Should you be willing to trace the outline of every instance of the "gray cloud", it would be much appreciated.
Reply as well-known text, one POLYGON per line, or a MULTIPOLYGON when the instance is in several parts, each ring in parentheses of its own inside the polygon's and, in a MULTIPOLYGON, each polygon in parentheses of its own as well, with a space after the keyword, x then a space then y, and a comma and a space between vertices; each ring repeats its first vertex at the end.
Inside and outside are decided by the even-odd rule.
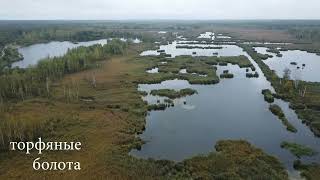
POLYGON ((320 19, 320 1, 318 0, 230 0, 0 0, 0 19, 100 19, 107 20, 130 19, 320 19))

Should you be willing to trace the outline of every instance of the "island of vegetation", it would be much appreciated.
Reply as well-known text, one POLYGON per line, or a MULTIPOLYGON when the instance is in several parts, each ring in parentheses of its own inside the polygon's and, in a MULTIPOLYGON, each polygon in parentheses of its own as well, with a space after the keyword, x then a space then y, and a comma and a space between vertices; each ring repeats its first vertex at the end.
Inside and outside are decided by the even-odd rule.
POLYGON ((278 117, 286 127, 288 131, 293 132, 297 132, 297 129, 289 122, 285 116, 285 115, 282 110, 281 107, 275 104, 271 104, 269 108, 272 113, 277 116, 278 116, 278 117))
POLYGON ((151 95, 156 96, 162 96, 167 97, 171 99, 181 98, 182 97, 189 96, 199 93, 195 90, 190 88, 185 88, 187 89, 182 89, 178 91, 171 89, 166 89, 152 90, 150 93, 151 95))
MULTIPOLYGON (((6 69, 15 58, 1 64, 5 69, 0 79, 0 141, 1 145, 0 160, 1 171, 0 179, 20 179, 24 176, 34 179, 43 179, 43 175, 34 172, 28 165, 34 158, 30 156, 10 153, 7 148, 8 141, 32 141, 39 136, 48 141, 53 141, 58 139, 62 141, 73 141, 79 138, 86 146, 81 153, 49 153, 42 157, 49 161, 55 161, 59 159, 76 159, 84 163, 83 171, 79 173, 66 173, 46 172, 45 177, 49 179, 56 177, 83 179, 101 178, 120 179, 279 179, 288 179, 287 171, 276 158, 267 154, 245 141, 219 141, 216 145, 216 151, 210 153, 206 156, 197 156, 181 162, 176 162, 164 160, 140 159, 130 156, 129 152, 134 148, 141 148, 143 142, 136 136, 145 130, 147 110, 163 109, 173 102, 168 100, 151 107, 141 99, 141 95, 147 95, 146 92, 140 92, 136 89, 139 83, 157 83, 171 79, 183 79, 188 81, 192 84, 212 84, 220 82, 214 66, 232 63, 255 71, 254 67, 246 57, 179 57, 168 59, 170 55, 164 54, 158 57, 139 57, 140 53, 147 49, 156 49, 153 43, 166 44, 173 41, 176 37, 172 32, 159 35, 151 35, 142 31, 154 31, 157 26, 146 23, 120 24, 115 23, 94 25, 86 24, 80 25, 57 22, 53 24, 22 25, 20 29, 10 26, 0 29, 0 49, 11 43, 25 45, 55 40, 60 41, 83 41, 114 37, 136 37, 142 40, 144 44, 136 45, 116 40, 111 42, 104 46, 98 45, 71 50, 63 57, 50 58, 43 60, 33 67, 24 69, 6 69), (159 66, 159 74, 146 74, 145 69, 159 66), (187 69, 187 74, 180 74, 179 69, 187 69)), ((319 94, 319 83, 293 81, 288 78, 279 78, 262 60, 257 53, 252 50, 252 46, 240 44, 247 38, 240 40, 238 32, 234 33, 236 28, 228 28, 233 37, 239 38, 236 42, 255 60, 276 91, 273 97, 281 98, 290 102, 290 107, 294 109, 302 120, 312 129, 315 135, 320 135, 319 94)), ((300 40, 310 40, 310 43, 288 45, 287 49, 298 49, 319 53, 319 47, 320 33, 309 26, 306 28, 298 25, 293 28, 288 28, 288 33, 300 40)), ((316 164, 305 164, 298 161, 293 165, 308 179, 319 179, 320 166, 316 164)), ((204 25, 164 25, 168 31, 172 29, 183 32, 185 36, 192 37, 192 33, 186 32, 190 30, 199 31, 204 25)), ((272 24, 273 29, 282 29, 283 25, 272 24)), ((257 28, 272 27, 264 24, 255 26, 257 28)), ((254 36, 252 32, 244 36, 254 36)), ((282 47, 281 51, 286 49, 282 47)))
POLYGON ((290 72, 288 71, 285 73, 288 74, 283 77, 285 78, 279 78, 274 71, 271 70, 262 60, 254 50, 252 46, 246 45, 240 45, 253 59, 257 63, 268 80, 275 89, 276 93, 275 95, 277 98, 281 98, 285 100, 290 102, 290 107, 294 109, 298 116, 303 122, 307 124, 316 136, 320 136, 320 116, 319 112, 320 100, 319 102, 320 96, 319 90, 320 86, 320 83, 316 82, 294 81, 290 79, 290 72))
POLYGON ((227 70, 225 71, 221 74, 220 73, 220 78, 233 78, 234 76, 231 72, 230 74, 228 70, 227 70))
POLYGON ((274 98, 273 95, 269 89, 264 89, 263 91, 262 89, 262 93, 264 96, 264 100, 270 103, 273 103, 274 102, 274 98))
POLYGON ((312 156, 318 153, 316 152, 311 148, 307 147, 306 146, 295 143, 285 141, 281 143, 281 147, 288 150, 289 151, 294 155, 299 158, 301 158, 303 156, 312 156))

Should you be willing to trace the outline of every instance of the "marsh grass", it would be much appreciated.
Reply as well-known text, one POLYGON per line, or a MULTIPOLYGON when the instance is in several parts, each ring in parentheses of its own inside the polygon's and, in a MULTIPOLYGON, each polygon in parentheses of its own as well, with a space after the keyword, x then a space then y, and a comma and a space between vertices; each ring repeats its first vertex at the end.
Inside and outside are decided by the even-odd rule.
POLYGON ((288 179, 288 176, 282 165, 280 163, 276 158, 265 154, 262 150, 254 147, 247 142, 240 140, 237 141, 229 140, 218 141, 215 146, 216 152, 209 153, 209 155, 197 156, 185 161, 184 165, 190 174, 192 178, 207 179, 280 179, 288 179))
MULTIPOLYGON (((288 176, 284 168, 277 159, 243 141, 230 141, 217 143, 217 152, 213 152, 206 156, 197 156, 179 163, 165 160, 141 159, 133 157, 128 154, 132 148, 141 148, 142 142, 137 136, 145 129, 148 106, 142 99, 137 89, 139 82, 147 81, 148 82, 178 77, 169 73, 160 73, 156 75, 148 75, 144 70, 149 66, 164 60, 156 58, 151 61, 147 58, 136 58, 137 52, 142 52, 140 47, 125 56, 114 57, 97 69, 92 69, 68 75, 56 84, 54 88, 54 94, 49 101, 41 98, 41 103, 30 102, 24 101, 11 108, 4 109, 16 119, 23 119, 32 127, 36 127, 42 131, 41 127, 48 127, 50 133, 40 132, 44 137, 51 140, 64 141, 80 141, 85 145, 80 153, 48 153, 44 156, 47 161, 68 160, 72 161, 77 160, 81 161, 83 171, 77 172, 59 173, 55 172, 37 173, 28 165, 34 159, 31 157, 5 153, 1 158, 1 168, 0 179, 20 179, 25 176, 31 179, 57 179, 184 179, 276 179, 287 180, 288 176), (93 97, 95 102, 85 102, 74 100, 67 103, 63 91, 63 84, 69 82, 69 77, 79 83, 79 97, 93 97), (96 76, 96 87, 84 79, 85 76, 92 75, 93 72, 96 76)), ((215 71, 207 76, 214 77, 215 71)), ((202 80, 211 78, 198 78, 202 80)))
POLYGON ((147 111, 159 111, 164 110, 168 107, 167 106, 166 104, 161 104, 163 103, 159 104, 161 103, 157 104, 154 104, 148 105, 147 109, 149 110, 147 111))
POLYGON ((264 96, 264 100, 269 103, 273 103, 274 102, 274 98, 273 95, 269 89, 264 89, 263 88, 262 93, 264 96))
MULTIPOLYGON (((276 96, 273 97, 278 97, 287 101, 290 102, 290 106, 294 109, 300 119, 309 126, 311 130, 315 135, 320 137, 320 114, 318 109, 320 102, 320 83, 316 83, 310 82, 299 81, 298 87, 293 86, 286 87, 285 84, 289 85, 295 83, 292 81, 288 81, 284 83, 283 79, 279 78, 274 71, 271 70, 262 60, 254 50, 252 46, 244 45, 240 45, 252 58, 259 66, 262 71, 267 79, 276 90, 276 96), (303 96, 302 92, 306 89, 306 93, 303 96)), ((282 48, 281 51, 291 49, 291 47, 287 48, 282 48)))
POLYGON ((249 78, 258 78, 259 76, 258 72, 253 72, 255 73, 246 73, 246 77, 249 78))
POLYGON ((283 148, 289 151, 294 155, 299 158, 301 158, 303 156, 313 156, 317 154, 317 152, 313 150, 313 149, 303 145, 295 143, 285 141, 281 143, 281 148, 283 148))
POLYGON ((234 74, 230 73, 222 73, 224 74, 220 74, 220 78, 230 78, 228 79, 234 78, 234 74))
POLYGON ((172 89, 166 89, 152 90, 150 93, 151 95, 156 96, 162 96, 167 97, 171 99, 181 98, 182 97, 189 96, 199 93, 196 90, 188 88, 184 89, 182 89, 178 91, 176 91, 172 89))
POLYGON ((308 180, 315 180, 319 179, 320 175, 320 165, 315 163, 309 164, 303 164, 300 160, 296 160, 295 162, 294 160, 294 167, 295 169, 300 171, 301 172, 301 176, 306 178, 308 180))
POLYGON ((297 129, 289 122, 285 116, 285 115, 282 110, 281 107, 275 104, 273 104, 269 106, 269 110, 280 119, 283 124, 284 125, 285 125, 287 130, 291 132, 296 133, 297 131, 297 129))

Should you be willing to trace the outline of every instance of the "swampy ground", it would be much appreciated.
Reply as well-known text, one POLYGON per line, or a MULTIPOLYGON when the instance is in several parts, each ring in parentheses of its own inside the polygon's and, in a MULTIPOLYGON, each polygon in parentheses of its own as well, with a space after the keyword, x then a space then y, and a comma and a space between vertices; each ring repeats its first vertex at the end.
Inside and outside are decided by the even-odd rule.
MULTIPOLYGON (((124 55, 112 56, 102 61, 99 67, 67 75, 61 80, 55 81, 52 86, 53 94, 48 98, 36 96, 17 102, 13 101, 5 105, 5 110, 1 112, 0 117, 10 121, 14 127, 18 127, 22 124, 27 128, 41 132, 41 137, 46 141, 81 141, 83 145, 80 152, 47 152, 39 157, 44 161, 81 161, 81 171, 33 171, 32 166, 33 160, 39 156, 35 151, 27 156, 24 152, 10 151, 0 151, 0 179, 282 179, 289 179, 288 174, 284 166, 276 158, 249 144, 243 140, 222 140, 212 145, 212 152, 208 154, 195 156, 180 162, 176 162, 164 160, 140 159, 129 155, 130 150, 141 148, 143 143, 138 137, 145 129, 148 106, 141 98, 141 92, 138 92, 138 84, 144 83, 151 84, 178 78, 189 81, 190 84, 217 84, 220 80, 212 66, 232 63, 249 69, 253 68, 250 62, 240 57, 236 57, 229 63, 230 57, 225 59, 206 58, 205 61, 194 61, 194 57, 177 57, 176 61, 170 61, 164 57, 139 57, 142 51, 160 48, 155 46, 175 41, 177 37, 169 24, 162 24, 161 30, 168 33, 159 33, 160 29, 153 25, 132 23, 125 27, 117 27, 115 32, 105 28, 90 27, 91 33, 76 33, 82 28, 77 29, 71 28, 63 36, 53 35, 47 38, 37 36, 39 30, 34 30, 34 36, 20 35, 19 31, 12 31, 12 36, 1 36, 0 45, 1 49, 7 44, 15 44, 24 45, 55 40, 62 41, 68 40, 73 41, 102 39, 112 37, 129 37, 141 39, 144 43, 131 45, 124 55), (79 99, 65 99, 65 86, 79 92, 79 99), (159 73, 150 74, 145 71, 158 67, 159 73), (96 83, 94 88, 91 82, 94 75, 96 83), (185 69, 186 73, 179 74, 180 69, 185 69), (167 66, 161 63, 167 60, 167 66)), ((313 131, 315 135, 319 135, 320 129, 319 107, 320 101, 320 83, 301 82, 298 90, 293 90, 294 82, 289 80, 283 85, 280 80, 252 49, 254 45, 244 46, 245 42, 255 41, 262 42, 274 42, 295 43, 284 45, 263 45, 266 46, 305 50, 312 52, 319 53, 319 36, 310 40, 308 34, 304 38, 300 38, 306 28, 303 24, 299 31, 282 30, 282 22, 277 26, 266 24, 262 27, 230 26, 223 26, 204 24, 192 25, 176 24, 174 29, 189 40, 196 40, 200 33, 211 31, 233 37, 227 40, 244 48, 247 53, 256 61, 263 73, 277 93, 268 95, 274 99, 281 98, 289 102, 291 107, 299 116, 313 131), (301 98, 301 89, 307 89, 305 95, 301 98), (270 29, 274 26, 279 28, 270 29)), ((316 164, 304 164, 298 161, 293 165, 308 179, 319 179, 320 166, 316 164)), ((0 66, 7 66, 8 62, 14 62, 16 57, 14 51, 6 62, 0 66)), ((7 54, 1 53, 2 57, 7 54)))
MULTIPOLYGON (((27 177, 31 179, 162 179, 184 179, 188 178, 213 179, 288 179, 288 175, 281 163, 274 157, 268 155, 244 141, 220 141, 215 146, 216 151, 206 156, 198 156, 179 163, 168 161, 143 160, 131 156, 127 153, 133 148, 139 147, 143 143, 136 138, 136 134, 143 131, 145 123, 145 116, 147 112, 147 106, 142 100, 137 88, 138 81, 154 81, 153 77, 146 74, 145 70, 153 66, 155 62, 139 58, 140 51, 146 49, 145 44, 131 46, 124 56, 114 56, 102 63, 101 67, 68 75, 60 81, 56 82, 52 99, 34 98, 11 105, 5 116, 22 119, 30 123, 30 125, 37 124, 44 130, 44 141, 81 141, 83 145, 80 152, 48 152, 40 156, 44 161, 81 161, 82 171, 65 171, 61 172, 53 171, 33 171, 32 166, 33 160, 39 156, 35 153, 27 154, 9 151, 1 153, 0 174, 0 179, 18 179, 27 177), (88 98, 93 101, 66 101, 63 94, 63 88, 65 84, 77 84, 80 96, 88 98), (96 83, 94 89, 87 79, 95 73, 96 83)), ((158 79, 166 79, 169 77, 162 77, 158 79)), ((214 143, 211 148, 214 151, 214 143)))

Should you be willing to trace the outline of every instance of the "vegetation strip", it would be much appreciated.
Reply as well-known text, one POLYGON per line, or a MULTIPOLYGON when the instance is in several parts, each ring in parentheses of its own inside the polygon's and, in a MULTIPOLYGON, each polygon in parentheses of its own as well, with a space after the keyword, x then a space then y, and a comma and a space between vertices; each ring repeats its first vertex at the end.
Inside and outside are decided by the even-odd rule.
POLYGON ((196 90, 188 88, 184 89, 182 89, 178 91, 177 91, 170 89, 166 89, 152 90, 150 93, 151 95, 156 96, 163 96, 167 97, 171 99, 181 98, 182 97, 189 96, 199 93, 196 90))
POLYGON ((248 45, 238 45, 246 51, 259 66, 267 79, 275 89, 276 93, 274 97, 283 99, 290 102, 290 107, 294 109, 298 116, 302 121, 302 122, 307 124, 316 136, 320 136, 320 112, 319 114, 320 106, 320 95, 319 91, 320 87, 320 83, 316 83, 300 81, 294 81, 287 78, 279 78, 274 71, 271 70, 262 60, 254 50, 252 46, 248 45))
POLYGON ((269 108, 271 112, 279 118, 286 127, 287 130, 295 133, 297 132, 297 129, 289 122, 285 116, 285 115, 282 110, 281 107, 275 104, 271 104, 269 108))
POLYGON ((317 154, 317 152, 316 152, 312 149, 303 145, 302 145, 295 143, 287 142, 285 141, 281 143, 281 147, 288 150, 294 155, 299 158, 301 158, 303 156, 312 156, 317 154))

